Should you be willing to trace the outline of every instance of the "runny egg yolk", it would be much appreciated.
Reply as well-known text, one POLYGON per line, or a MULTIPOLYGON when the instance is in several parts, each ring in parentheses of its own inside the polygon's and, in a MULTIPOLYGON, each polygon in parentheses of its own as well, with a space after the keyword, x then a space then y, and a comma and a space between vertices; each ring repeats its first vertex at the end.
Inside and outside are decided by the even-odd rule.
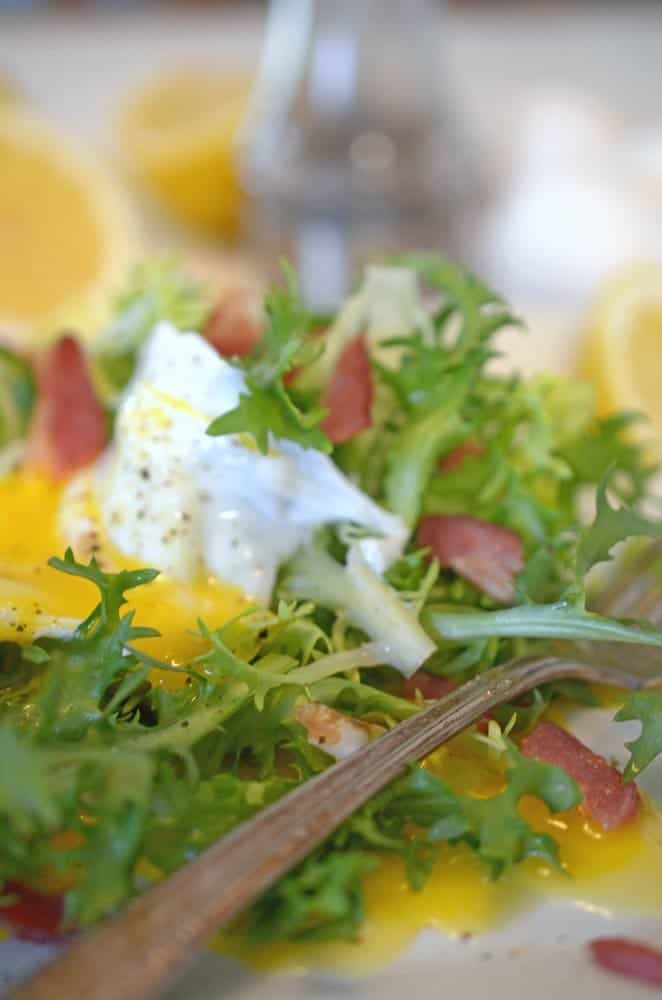
MULTIPOLYGON (((650 803, 646 803, 639 821, 606 834, 588 820, 579 808, 555 817, 538 800, 523 800, 522 813, 535 830, 550 834, 559 844, 562 869, 556 871, 540 861, 528 861, 492 882, 482 864, 463 846, 445 846, 428 882, 420 892, 411 891, 401 859, 384 854, 379 869, 364 880, 366 916, 358 942, 296 943, 251 947, 241 934, 223 933, 216 942, 219 949, 266 970, 291 965, 361 970, 382 966, 410 944, 420 930, 431 927, 457 936, 474 934, 503 922, 545 897, 566 897, 576 905, 611 909, 628 908, 662 915, 662 904, 656 879, 650 875, 662 868, 662 821, 650 803)), ((15 474, 0 480, 0 609, 12 609, 11 621, 0 617, 0 640, 30 641, 40 614, 79 620, 87 615, 99 597, 91 583, 47 567, 47 560, 54 554, 61 555, 67 544, 57 529, 62 488, 46 479, 15 474)), ((198 617, 213 627, 240 613, 250 603, 240 592, 212 578, 184 584, 162 576, 153 583, 129 592, 126 610, 135 610, 136 623, 158 628, 161 637, 142 640, 143 648, 159 659, 179 665, 203 650, 194 633, 198 617)), ((463 734, 429 757, 425 765, 457 789, 487 796, 500 790, 469 734, 463 734)), ((181 683, 181 675, 155 671, 155 680, 163 684, 181 683)), ((127 559, 105 547, 116 567, 133 568, 127 559)))
MULTIPOLYGON (((379 869, 364 880, 365 919, 355 942, 283 943, 252 947, 240 932, 220 934, 215 945, 220 952, 238 957, 259 969, 270 970, 289 967, 338 969, 357 973, 379 968, 406 949, 422 929, 434 929, 458 938, 473 935, 504 924, 546 899, 562 897, 575 906, 608 911, 633 910, 662 916, 662 901, 654 874, 662 864, 662 818, 647 800, 638 821, 606 834, 577 808, 555 816, 538 799, 523 799, 520 811, 534 830, 551 835, 559 845, 561 866, 558 870, 533 858, 510 870, 497 880, 491 880, 484 865, 463 845, 444 846, 425 886, 417 893, 410 888, 402 859, 384 853, 379 869)), ((479 795, 494 795, 500 788, 470 734, 462 734, 426 759, 426 766, 454 788, 479 795)))
MULTIPOLYGON (((0 616, 0 640, 29 641, 44 615, 78 621, 86 617, 98 600, 98 592, 92 583, 48 567, 48 559, 54 555, 61 556, 69 543, 58 531, 58 517, 62 488, 46 478, 17 473, 0 479, 0 607, 11 612, 9 618, 0 616)), ((181 664, 201 652, 204 646, 195 634, 198 619, 203 619, 208 626, 215 627, 237 615, 250 604, 240 591, 211 577, 183 584, 161 575, 153 583, 128 591, 126 611, 135 610, 135 624, 152 627, 161 633, 160 637, 139 640, 136 644, 155 657, 172 665, 181 664)), ((180 683, 183 675, 163 671, 154 673, 158 682, 170 685, 180 683)), ((112 551, 113 568, 136 568, 129 559, 112 551)))

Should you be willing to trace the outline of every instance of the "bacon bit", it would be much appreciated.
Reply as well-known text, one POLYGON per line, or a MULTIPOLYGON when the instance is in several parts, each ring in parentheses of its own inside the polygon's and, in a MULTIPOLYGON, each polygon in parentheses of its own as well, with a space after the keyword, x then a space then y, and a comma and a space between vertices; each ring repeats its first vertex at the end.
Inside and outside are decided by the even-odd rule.
POLYGON ((446 455, 441 457, 438 462, 438 470, 441 472, 449 472, 460 468, 464 463, 466 459, 483 455, 484 451, 483 447, 477 442, 469 438, 467 441, 463 442, 446 455))
POLYGON ((513 581, 524 565, 524 554, 522 542, 516 533, 502 526, 473 517, 461 515, 428 515, 421 519, 417 532, 418 544, 429 548, 442 567, 449 567, 501 603, 511 603, 515 597, 513 581))
POLYGON ((576 781, 584 795, 583 809, 604 829, 608 830, 617 828, 635 819, 639 812, 640 798, 636 783, 624 781, 620 772, 603 757, 594 753, 575 737, 553 723, 543 720, 522 740, 521 749, 526 756, 561 767, 576 781))
POLYGON ((82 347, 72 336, 62 336, 36 364, 38 399, 29 437, 26 455, 26 464, 58 478, 65 477, 94 461, 103 450, 107 439, 107 420, 102 406, 96 395, 82 347))
POLYGON ((341 735, 341 723, 345 717, 340 713, 328 706, 318 703, 311 702, 296 706, 294 713, 296 720, 302 724, 307 731, 309 736, 317 742, 332 744, 339 742, 341 735))
POLYGON ((436 700, 456 689, 458 685, 456 681, 450 678, 434 675, 424 670, 418 670, 404 682, 401 694, 404 698, 416 701, 417 691, 425 700, 436 700))
POLYGON ((628 978, 655 985, 662 986, 662 950, 650 946, 630 939, 618 938, 597 938, 588 943, 593 960, 602 968, 628 978))
POLYGON ((208 320, 203 335, 222 357, 243 357, 249 354, 262 335, 259 310, 255 297, 243 289, 234 289, 226 294, 217 305, 208 320))
POLYGON ((61 926, 63 915, 63 900, 61 895, 46 895, 14 882, 5 882, 2 895, 16 897, 16 901, 7 906, 0 907, 0 923, 5 924, 18 939, 42 943, 56 940, 62 937, 61 926))
POLYGON ((372 426, 371 410, 374 390, 371 367, 364 335, 360 334, 345 346, 323 395, 322 404, 329 411, 321 424, 321 428, 334 444, 346 442, 359 433, 372 426))
POLYGON ((309 702, 296 706, 294 712, 295 719, 306 729, 310 743, 321 748, 337 759, 343 759, 368 741, 369 735, 367 728, 349 717, 321 703, 309 702))

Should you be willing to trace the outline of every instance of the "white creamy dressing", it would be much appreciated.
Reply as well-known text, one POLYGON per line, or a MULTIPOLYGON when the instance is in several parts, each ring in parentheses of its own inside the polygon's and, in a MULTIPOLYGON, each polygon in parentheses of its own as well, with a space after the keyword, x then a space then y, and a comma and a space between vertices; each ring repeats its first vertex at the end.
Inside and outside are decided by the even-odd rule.
POLYGON ((205 432, 212 419, 235 408, 245 385, 241 371, 221 358, 197 333, 182 333, 167 323, 158 324, 143 350, 140 362, 119 406, 114 441, 92 474, 104 533, 122 553, 186 582, 204 571, 233 584, 259 601, 268 602, 279 566, 323 524, 354 522, 374 535, 355 543, 372 569, 379 574, 400 554, 409 533, 401 519, 383 510, 341 473, 328 456, 285 440, 272 440, 269 455, 260 454, 247 434, 211 438, 205 432))

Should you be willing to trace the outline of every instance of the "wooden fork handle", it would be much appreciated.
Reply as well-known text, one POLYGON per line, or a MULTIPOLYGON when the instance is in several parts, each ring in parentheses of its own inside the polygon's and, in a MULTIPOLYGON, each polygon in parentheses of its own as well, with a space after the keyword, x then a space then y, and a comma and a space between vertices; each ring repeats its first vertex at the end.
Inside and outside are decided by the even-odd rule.
POLYGON ((636 682, 629 676, 567 660, 551 657, 521 660, 484 673, 311 780, 230 833, 168 879, 151 888, 126 907, 116 918, 75 939, 61 955, 10 994, 13 1000, 140 1000, 155 994, 210 938, 319 844, 368 799, 404 770, 408 762, 419 759, 505 701, 510 701, 540 684, 567 676, 633 687, 636 682))

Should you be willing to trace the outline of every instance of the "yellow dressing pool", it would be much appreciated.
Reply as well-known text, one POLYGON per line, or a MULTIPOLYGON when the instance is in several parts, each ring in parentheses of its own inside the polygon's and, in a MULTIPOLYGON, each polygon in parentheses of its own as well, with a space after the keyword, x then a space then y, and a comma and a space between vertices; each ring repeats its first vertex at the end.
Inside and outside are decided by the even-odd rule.
MULTIPOLYGON (((430 927, 459 938, 499 926, 546 898, 562 897, 590 906, 627 909, 662 915, 662 903, 656 878, 650 876, 662 867, 662 815, 647 801, 637 822, 607 834, 588 820, 579 808, 555 817, 539 800, 524 799, 521 812, 536 831, 550 833, 560 846, 561 870, 531 860, 505 874, 500 880, 490 880, 485 868, 465 846, 445 846, 424 889, 416 893, 409 887, 401 858, 385 855, 378 870, 364 880, 366 916, 357 942, 283 943, 257 947, 248 945, 240 933, 219 935, 215 947, 263 970, 324 967, 360 972, 381 967, 408 947, 420 931, 430 927)), ((496 792, 494 773, 486 769, 478 751, 472 752, 472 739, 465 735, 457 738, 426 761, 426 765, 452 785, 487 795, 496 792)))
MULTIPOLYGON (((87 581, 63 573, 49 567, 46 562, 53 555, 63 555, 67 541, 58 536, 57 519, 62 487, 47 478, 25 475, 13 475, 0 479, 0 603, 15 610, 11 624, 0 622, 0 640, 29 640, 37 612, 81 620, 88 614, 98 599, 96 588, 87 581)), ((235 616, 250 604, 237 589, 212 578, 204 578, 184 584, 162 575, 154 583, 128 592, 126 610, 135 610, 135 624, 150 626, 158 630, 162 636, 139 641, 145 651, 172 664, 178 664, 202 651, 203 646, 193 633, 201 617, 211 627, 215 627, 235 616)), ((135 568, 133 561, 112 551, 113 568, 135 568)), ((178 683, 180 675, 163 672, 158 678, 165 683, 178 683)))

